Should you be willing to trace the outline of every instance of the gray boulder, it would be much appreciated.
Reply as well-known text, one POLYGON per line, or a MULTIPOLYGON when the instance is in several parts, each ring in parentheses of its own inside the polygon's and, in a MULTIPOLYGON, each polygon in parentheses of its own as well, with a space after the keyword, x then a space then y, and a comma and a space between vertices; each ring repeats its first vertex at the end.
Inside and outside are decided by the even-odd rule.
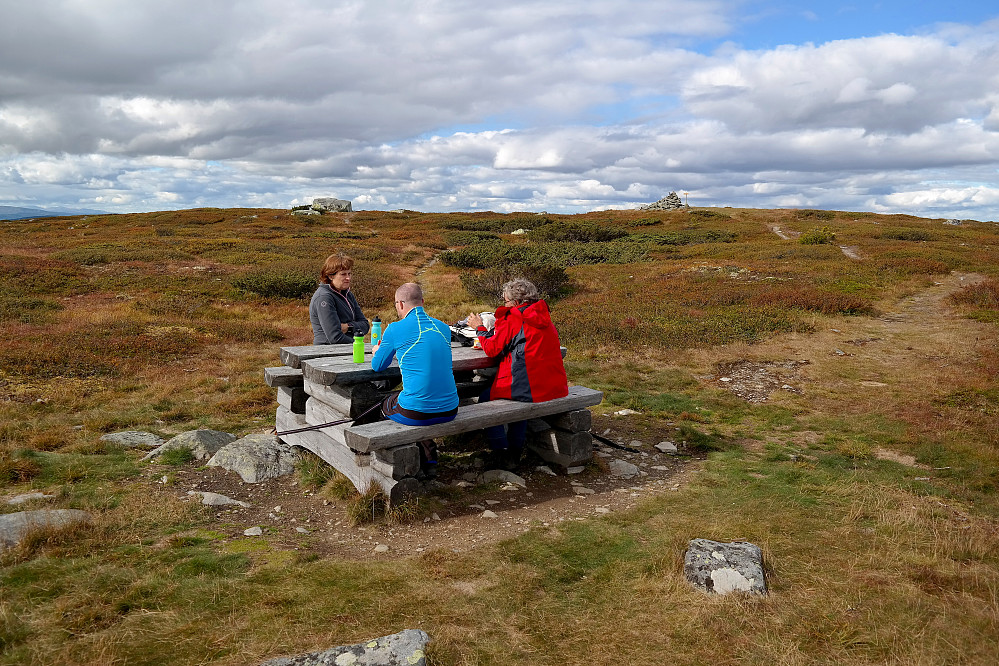
POLYGON ((738 543, 724 543, 703 539, 694 539, 689 542, 684 562, 684 572, 686 577, 695 587, 709 593, 724 594, 735 591, 766 594, 767 590, 764 575, 761 549, 754 544, 742 542, 738 543))
POLYGON ((235 505, 246 508, 251 506, 249 503, 231 498, 221 494, 205 491, 196 491, 192 490, 187 492, 188 495, 201 497, 201 504, 208 506, 220 506, 235 505))
POLYGON ((629 462, 618 459, 614 459, 608 465, 608 470, 610 475, 614 477, 629 478, 636 476, 640 471, 637 466, 629 462))
POLYGON ((350 201, 333 198, 315 198, 312 203, 312 208, 321 212, 352 212, 352 204, 350 201))
POLYGON ((6 503, 10 505, 17 505, 42 499, 47 500, 54 499, 56 495, 49 495, 39 492, 34 492, 30 493, 22 494, 6 499, 6 503))
POLYGON ((504 483, 512 483, 526 488, 527 483, 525 479, 512 472, 504 470, 488 470, 479 475, 478 479, 479 483, 489 483, 494 481, 498 481, 504 483))
POLYGON ((155 448, 164 444, 164 439, 152 433, 141 431, 124 431, 120 432, 106 434, 101 437, 100 441, 116 444, 128 448, 155 448))
POLYGON ((398 633, 355 645, 333 647, 324 651, 289 657, 275 658, 262 663, 261 666, 336 666, 349 664, 355 666, 426 666, 425 648, 431 638, 422 630, 408 629, 398 633))
POLYGON ((199 429, 178 434, 145 456, 142 460, 150 460, 170 450, 182 448, 187 448, 191 450, 195 458, 201 460, 209 458, 216 454, 221 448, 237 440, 233 434, 207 429, 199 429))
POLYGON ((89 523, 92 518, 91 514, 85 511, 73 509, 46 510, 26 511, 0 515, 0 549, 16 546, 30 530, 38 528, 59 528, 79 523, 89 523))
POLYGON ((210 466, 217 466, 238 473, 245 483, 254 483, 293 473, 298 457, 290 445, 286 444, 271 434, 251 434, 221 448, 206 464, 210 466))

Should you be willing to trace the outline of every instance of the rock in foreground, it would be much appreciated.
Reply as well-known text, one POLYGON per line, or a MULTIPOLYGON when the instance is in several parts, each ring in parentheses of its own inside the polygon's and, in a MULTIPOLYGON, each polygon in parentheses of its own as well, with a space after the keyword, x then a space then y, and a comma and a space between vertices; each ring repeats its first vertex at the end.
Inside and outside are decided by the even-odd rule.
POLYGON ((223 468, 238 473, 245 483, 255 483, 293 473, 297 457, 292 448, 271 434, 251 434, 221 448, 206 464, 223 468))
POLYGON ((401 632, 356 645, 334 647, 324 651, 290 657, 277 658, 266 661, 260 666, 336 666, 348 664, 356 666, 426 666, 425 648, 430 639, 424 631, 409 629, 401 632))
POLYGON ((170 450, 185 448, 190 449, 195 459, 201 460, 209 458, 215 454, 223 447, 235 441, 236 437, 229 433, 207 429, 199 429, 178 434, 145 456, 143 460, 150 460, 159 456, 170 450))
POLYGON ((92 518, 91 514, 85 511, 73 509, 54 509, 46 510, 26 511, 0 515, 0 549, 16 546, 30 530, 38 528, 52 528, 56 529, 79 523, 89 523, 92 518))
POLYGON ((724 543, 703 539, 694 539, 689 542, 684 563, 684 572, 687 579, 696 587, 708 593, 724 594, 735 591, 742 591, 765 595, 767 591, 764 575, 761 549, 752 543, 724 543))

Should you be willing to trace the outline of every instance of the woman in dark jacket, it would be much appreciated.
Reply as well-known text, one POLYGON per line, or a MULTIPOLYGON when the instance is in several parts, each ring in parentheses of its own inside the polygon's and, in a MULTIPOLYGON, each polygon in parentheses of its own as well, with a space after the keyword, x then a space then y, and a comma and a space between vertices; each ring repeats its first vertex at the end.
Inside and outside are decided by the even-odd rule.
POLYGON ((354 259, 342 254, 329 255, 325 261, 320 274, 320 285, 312 297, 309 309, 310 319, 314 335, 314 344, 345 344, 352 343, 355 334, 363 335, 368 332, 369 324, 350 289, 354 259))
MULTIPOLYGON (((495 326, 492 331, 486 330, 479 315, 471 314, 466 321, 475 328, 483 350, 489 357, 502 357, 495 380, 480 398, 479 403, 494 399, 510 399, 523 402, 540 402, 562 397, 568 394, 567 378, 562 359, 560 341, 545 301, 540 299, 536 286, 528 280, 520 278, 506 283, 503 287, 504 306, 497 309, 495 326)), ((504 467, 513 468, 519 461, 526 437, 526 421, 508 424, 506 434, 502 425, 485 429, 492 450, 506 452, 504 467)))

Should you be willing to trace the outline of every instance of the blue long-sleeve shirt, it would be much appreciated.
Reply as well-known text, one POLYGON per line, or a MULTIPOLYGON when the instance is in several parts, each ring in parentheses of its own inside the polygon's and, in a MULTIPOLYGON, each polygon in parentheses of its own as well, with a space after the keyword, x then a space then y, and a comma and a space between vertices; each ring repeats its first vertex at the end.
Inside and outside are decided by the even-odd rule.
POLYGON ((403 380, 403 389, 398 399, 398 404, 405 409, 428 413, 446 412, 458 406, 458 397, 453 374, 451 348, 451 332, 447 324, 426 314, 422 307, 415 307, 400 321, 391 324, 385 329, 382 342, 372 360, 372 368, 377 371, 385 370, 397 357, 403 380))

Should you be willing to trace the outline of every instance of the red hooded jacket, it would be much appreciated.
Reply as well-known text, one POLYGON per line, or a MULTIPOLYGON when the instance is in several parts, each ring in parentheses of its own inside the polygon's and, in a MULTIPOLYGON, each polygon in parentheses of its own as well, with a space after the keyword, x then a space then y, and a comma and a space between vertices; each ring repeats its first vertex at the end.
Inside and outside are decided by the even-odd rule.
POLYGON ((489 357, 502 357, 497 375, 490 389, 490 399, 510 399, 523 402, 540 402, 566 396, 568 392, 567 378, 562 359, 559 337, 551 319, 546 301, 540 300, 532 303, 512 308, 500 307, 495 311, 496 321, 495 327, 491 332, 480 325, 477 331, 483 350, 489 357))

